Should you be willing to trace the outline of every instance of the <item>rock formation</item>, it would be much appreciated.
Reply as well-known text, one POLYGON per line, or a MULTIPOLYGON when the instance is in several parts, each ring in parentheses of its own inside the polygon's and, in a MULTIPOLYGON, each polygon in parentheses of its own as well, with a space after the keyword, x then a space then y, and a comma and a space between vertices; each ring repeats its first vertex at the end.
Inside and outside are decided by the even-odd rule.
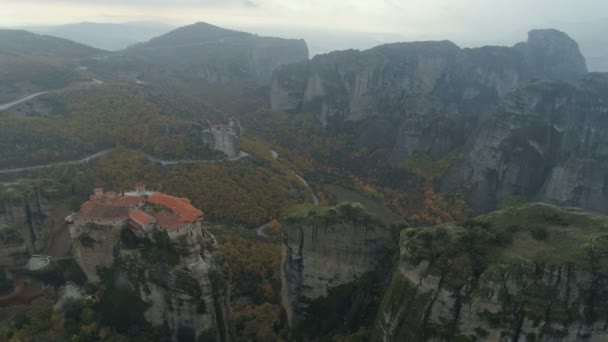
POLYGON ((283 64, 294 63, 308 59, 308 49, 306 43, 302 40, 294 40, 256 36, 252 34, 225 29, 204 23, 198 23, 179 28, 149 41, 129 48, 123 51, 126 55, 135 56, 153 64, 161 65, 168 69, 176 70, 189 77, 193 76, 204 79, 209 82, 223 84, 235 81, 252 81, 261 85, 268 85, 273 70, 283 64))
POLYGON ((283 66, 274 73, 271 86, 270 99, 273 109, 313 114, 326 126, 337 129, 346 121, 354 122, 379 118, 393 118, 397 137, 394 143, 395 158, 401 159, 409 157, 414 152, 423 152, 437 158, 462 145, 487 112, 518 85, 536 78, 568 81, 581 77, 587 72, 584 60, 575 42, 563 33, 555 30, 531 30, 528 42, 517 44, 514 48, 488 46, 474 49, 461 49, 450 41, 402 43, 384 45, 365 51, 342 51, 314 57, 311 61, 283 66))
POLYGON ((452 168, 443 183, 445 189, 462 189, 469 194, 469 203, 479 212, 486 212, 493 209, 502 201, 515 195, 530 200, 536 200, 563 205, 577 206, 600 212, 608 212, 606 204, 608 200, 608 169, 606 163, 608 152, 605 147, 608 143, 608 74, 590 74, 577 83, 570 83, 541 81, 532 83, 512 93, 484 122, 465 149, 463 160, 452 168))
POLYGON ((233 158, 238 156, 240 152, 240 124, 238 120, 230 119, 228 125, 222 124, 211 124, 209 128, 203 131, 203 140, 206 146, 213 150, 219 151, 223 153, 229 158, 233 158))
POLYGON ((78 262, 90 281, 97 282, 99 269, 114 269, 124 283, 125 281, 136 290, 142 300, 149 305, 144 314, 147 321, 156 326, 164 326, 170 330, 175 341, 180 330, 187 329, 203 340, 232 341, 236 340, 229 303, 229 291, 223 279, 224 264, 221 257, 216 249, 214 237, 203 229, 195 234, 185 234, 171 240, 171 248, 178 260, 173 263, 158 259, 159 250, 145 251, 146 244, 159 242, 144 242, 129 246, 125 244, 124 235, 128 228, 101 226, 90 223, 73 240, 74 253, 78 262))
POLYGON ((344 51, 316 57, 312 61, 282 67, 275 73, 271 89, 272 108, 313 114, 329 128, 337 129, 346 122, 366 121, 357 128, 361 137, 369 137, 376 122, 391 121, 379 138, 370 137, 362 146, 376 146, 387 137, 395 137, 381 148, 393 150, 393 162, 398 162, 420 152, 437 160, 458 149, 464 158, 452 168, 441 183, 444 190, 465 192, 475 212, 481 213, 496 209, 501 201, 517 196, 527 199, 608 212, 607 201, 606 145, 608 88, 606 74, 587 74, 584 57, 580 53, 577 43, 560 31, 550 30, 531 30, 527 41, 511 47, 485 47, 473 49, 461 49, 449 42, 425 42, 384 45, 367 51, 344 51))
POLYGON ((514 341, 602 341, 608 339, 608 317, 603 309, 608 303, 605 289, 608 284, 608 275, 603 267, 608 240, 605 230, 608 225, 608 218, 574 209, 562 209, 547 205, 535 204, 506 209, 467 222, 463 225, 450 224, 418 230, 408 229, 402 232, 400 248, 401 255, 391 283, 384 297, 374 330, 374 340, 385 341, 514 341))
MULTIPOLYGON (((383 225, 369 215, 361 205, 342 204, 336 207, 324 208, 305 206, 294 207, 283 217, 284 227, 282 246, 282 289, 281 294, 283 307, 286 313, 288 322, 291 328, 305 335, 322 334, 310 321, 318 320, 320 317, 310 317, 309 307, 317 301, 331 297, 332 290, 361 279, 368 274, 385 270, 390 265, 395 246, 390 233, 383 225)), ((323 311, 327 322, 333 313, 323 311)), ((340 317, 338 324, 344 324, 345 319, 340 317)))
POLYGON ((178 243, 180 262, 169 267, 163 264, 151 264, 144 259, 139 250, 131 251, 121 249, 120 260, 120 269, 124 270, 131 284, 135 286, 143 301, 150 305, 145 314, 146 320, 154 325, 166 326, 172 332, 174 339, 180 329, 192 329, 199 339, 203 336, 203 340, 232 341, 236 340, 229 302, 230 298, 227 285, 223 280, 222 268, 227 266, 220 263, 221 258, 213 245, 213 237, 207 233, 193 237, 186 235, 180 237, 178 243))

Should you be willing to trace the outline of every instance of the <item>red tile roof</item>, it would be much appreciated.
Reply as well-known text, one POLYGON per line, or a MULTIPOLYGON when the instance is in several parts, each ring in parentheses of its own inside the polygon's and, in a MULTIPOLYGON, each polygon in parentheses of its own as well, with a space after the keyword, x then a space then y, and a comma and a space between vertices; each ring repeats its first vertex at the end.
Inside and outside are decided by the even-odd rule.
POLYGON ((135 196, 122 196, 116 200, 114 204, 121 206, 133 206, 143 201, 143 197, 135 196))
POLYGON ((82 204, 80 211, 75 218, 86 219, 113 220, 123 220, 128 218, 129 210, 127 207, 123 207, 102 203, 98 203, 95 201, 88 201, 82 204))
POLYGON ((155 219, 155 218, 141 210, 136 209, 134 210, 130 210, 129 213, 129 217, 134 221, 141 225, 146 225, 156 220, 155 219))
POLYGON ((176 229, 183 225, 189 222, 183 222, 180 217, 169 212, 165 211, 160 212, 152 214, 157 221, 157 225, 165 229, 170 230, 176 229))
POLYGON ((115 193, 105 193, 110 195, 108 196, 91 196, 91 199, 82 204, 79 212, 76 217, 82 219, 100 219, 109 220, 126 219, 129 215, 129 208, 134 206, 140 202, 144 201, 143 197, 129 196, 120 196, 115 193))
POLYGON ((204 215, 202 211, 192 206, 190 200, 185 198, 179 198, 175 197, 162 193, 154 193, 146 200, 149 202, 155 204, 161 205, 166 208, 170 209, 178 218, 180 222, 186 223, 190 223, 195 221, 204 215))
POLYGON ((133 228, 137 230, 141 230, 142 228, 142 226, 136 222, 130 219, 127 222, 128 225, 133 228))

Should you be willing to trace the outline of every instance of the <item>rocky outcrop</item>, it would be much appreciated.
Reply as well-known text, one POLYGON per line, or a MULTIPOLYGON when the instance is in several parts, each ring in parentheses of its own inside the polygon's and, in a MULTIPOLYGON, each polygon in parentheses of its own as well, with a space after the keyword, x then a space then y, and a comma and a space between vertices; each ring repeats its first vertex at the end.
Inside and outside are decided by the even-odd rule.
POLYGON ((83 272, 86 274, 88 280, 92 282, 99 282, 98 270, 104 268, 110 268, 115 262, 116 257, 119 251, 119 245, 120 227, 111 228, 90 223, 83 229, 83 234, 75 234, 72 225, 70 228, 70 233, 72 238, 73 252, 75 258, 83 272))
POLYGON ((468 195, 471 206, 479 212, 486 212, 495 208, 500 202, 513 196, 563 205, 577 206, 601 212, 608 212, 605 204, 608 199, 608 170, 607 165, 608 151, 605 147, 608 142, 608 74, 590 74, 578 83, 546 82, 535 82, 514 92, 496 109, 482 125, 465 150, 463 160, 452 168, 443 183, 446 190, 464 190, 468 195))
POLYGON ((602 309, 608 301, 604 288, 608 285, 608 274, 599 265, 604 262, 608 236, 593 228, 598 225, 607 226, 608 218, 582 212, 543 205, 530 205, 512 208, 467 222, 464 226, 446 225, 418 230, 409 229, 402 232, 399 262, 383 301, 374 330, 374 340, 385 341, 475 341, 602 341, 608 338, 606 326, 608 318, 602 309))
POLYGON ((485 47, 473 49, 461 49, 450 41, 403 43, 384 45, 365 51, 344 51, 318 56, 308 62, 282 66, 273 75, 270 96, 272 109, 314 114, 325 126, 339 128, 344 122, 387 117, 394 118, 398 138, 394 144, 395 158, 406 158, 414 152, 423 152, 437 158, 462 145, 484 115, 518 85, 536 78, 568 81, 582 76, 587 72, 585 62, 576 43, 563 33, 555 30, 535 30, 530 33, 528 41, 512 47, 485 47))
POLYGON ((211 124, 208 129, 203 130, 202 135, 204 144, 210 149, 224 153, 227 157, 232 158, 237 157, 240 152, 240 134, 241 128, 238 120, 230 119, 229 120, 228 124, 211 124))
MULTIPOLYGON (((288 322, 291 328, 297 330, 299 326, 308 325, 307 320, 319 319, 319 317, 309 317, 309 307, 317 300, 331 296, 331 291, 343 285, 355 282, 369 273, 388 268, 394 251, 394 245, 390 232, 368 214, 361 205, 343 204, 333 208, 320 208, 305 206, 294 207, 283 217, 284 229, 282 240, 282 267, 281 271, 282 285, 281 295, 282 305, 286 313, 288 322)), ((324 333, 318 330, 302 332, 307 335, 324 333)), ((345 320, 343 316, 337 324, 343 324, 345 320)), ((326 317, 328 321, 331 314, 327 311, 326 317)))
POLYGON ((154 325, 167 327, 173 334, 174 340, 180 330, 185 329, 193 331, 195 336, 202 340, 231 341, 236 340, 231 314, 229 301, 230 297, 227 285, 223 280, 222 268, 226 266, 221 263, 221 257, 213 246, 211 237, 206 234, 199 236, 182 235, 177 243, 179 247, 180 262, 170 267, 164 264, 150 264, 144 260, 138 250, 134 251, 121 250, 120 259, 120 268, 124 270, 131 284, 135 286, 142 300, 150 305, 145 314, 146 320, 154 325), (206 244, 206 248, 200 247, 206 244))
POLYGON ((210 82, 223 84, 235 81, 241 82, 252 81, 261 85, 267 85, 274 70, 280 65, 308 60, 308 49, 305 41, 266 37, 221 28, 204 23, 197 23, 192 25, 179 28, 142 44, 138 44, 125 50, 125 54, 142 58, 148 62, 162 66, 170 70, 174 70, 190 77, 194 76, 210 82))
POLYGON ((99 280, 97 270, 105 268, 114 268, 119 276, 120 281, 125 282, 134 288, 148 307, 144 313, 146 320, 153 325, 167 327, 175 341, 179 332, 184 330, 202 340, 231 341, 236 340, 229 302, 229 290, 223 279, 223 270, 225 266, 215 246, 214 238, 204 230, 192 236, 186 234, 172 241, 172 245, 179 257, 179 261, 173 264, 151 260, 141 246, 129 249, 122 245, 120 228, 116 227, 97 226, 91 224, 74 240, 75 256, 89 280, 95 282, 99 280))
POLYGON ((528 41, 515 45, 514 49, 521 51, 524 56, 528 73, 532 78, 568 81, 575 81, 579 79, 581 75, 587 73, 587 68, 585 59, 579 49, 579 45, 564 33, 553 29, 546 30, 533 30, 529 32, 528 41))

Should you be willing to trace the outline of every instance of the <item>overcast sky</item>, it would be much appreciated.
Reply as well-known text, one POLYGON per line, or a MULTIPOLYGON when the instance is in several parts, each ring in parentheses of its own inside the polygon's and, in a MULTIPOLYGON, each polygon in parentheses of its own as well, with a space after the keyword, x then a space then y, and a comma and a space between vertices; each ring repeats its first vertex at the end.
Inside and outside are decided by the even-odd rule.
POLYGON ((393 33, 407 37, 428 38, 473 37, 494 32, 510 32, 558 21, 568 21, 575 22, 608 18, 608 0, 349 0, 148 0, 0 0, 0 23, 4 26, 39 25, 86 21, 117 22, 144 20, 160 21, 178 25, 201 21, 229 27, 308 28, 358 32, 393 33))

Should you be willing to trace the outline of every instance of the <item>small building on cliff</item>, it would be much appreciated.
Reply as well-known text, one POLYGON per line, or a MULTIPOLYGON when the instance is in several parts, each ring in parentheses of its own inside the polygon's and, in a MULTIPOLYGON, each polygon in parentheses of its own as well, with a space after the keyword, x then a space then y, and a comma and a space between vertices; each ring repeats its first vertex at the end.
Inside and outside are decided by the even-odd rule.
POLYGON ((205 144, 212 149, 222 152, 230 158, 233 158, 238 156, 240 152, 239 141, 240 143, 240 125, 237 120, 230 118, 227 124, 219 123, 211 124, 209 128, 203 131, 203 140, 205 144))
POLYGON ((104 192, 103 188, 96 188, 88 200, 81 205, 79 212, 70 217, 70 234, 73 239, 80 238, 87 229, 92 226, 110 227, 120 227, 127 226, 139 237, 150 236, 155 229, 166 231, 171 239, 174 239, 187 234, 191 236, 201 233, 202 224, 204 213, 192 205, 190 199, 174 197, 164 193, 147 190, 144 183, 137 183, 134 191, 125 192, 121 194, 112 191, 104 192))

